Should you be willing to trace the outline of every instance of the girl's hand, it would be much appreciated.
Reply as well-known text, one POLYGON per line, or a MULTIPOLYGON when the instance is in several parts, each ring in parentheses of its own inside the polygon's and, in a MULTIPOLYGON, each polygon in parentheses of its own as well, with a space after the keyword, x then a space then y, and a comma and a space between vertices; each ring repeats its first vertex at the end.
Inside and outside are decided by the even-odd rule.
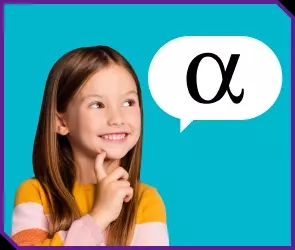
POLYGON ((122 207, 124 201, 127 202, 131 200, 133 196, 133 190, 128 180, 129 174, 124 168, 120 167, 116 168, 113 172, 108 175, 107 174, 103 166, 103 164, 106 154, 105 152, 98 154, 95 163, 95 171, 97 179, 97 185, 96 196, 94 206, 91 215, 96 221, 102 231, 104 231, 111 222, 117 219, 121 211, 122 207))

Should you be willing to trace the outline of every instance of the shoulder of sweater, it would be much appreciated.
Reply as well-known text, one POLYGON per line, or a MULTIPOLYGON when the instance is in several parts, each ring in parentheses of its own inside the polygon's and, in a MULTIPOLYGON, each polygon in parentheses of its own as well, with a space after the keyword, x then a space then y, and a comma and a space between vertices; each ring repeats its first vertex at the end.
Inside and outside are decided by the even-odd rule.
POLYGON ((154 187, 148 184, 141 182, 139 188, 139 199, 138 210, 137 223, 158 222, 166 223, 166 210, 164 202, 158 190, 154 187))
POLYGON ((18 187, 16 191, 14 203, 15 203, 15 206, 20 204, 22 203, 33 202, 41 204, 42 203, 42 199, 45 195, 44 191, 39 181, 35 178, 30 178, 25 180, 24 180, 18 187))

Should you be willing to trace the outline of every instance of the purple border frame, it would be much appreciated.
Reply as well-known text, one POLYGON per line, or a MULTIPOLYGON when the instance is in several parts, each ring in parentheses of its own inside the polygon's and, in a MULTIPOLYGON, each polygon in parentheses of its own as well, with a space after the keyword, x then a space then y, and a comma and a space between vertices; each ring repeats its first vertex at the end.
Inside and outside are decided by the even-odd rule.
MULTIPOLYGON (((0 135, 1 147, 0 156, 1 162, 0 177, 1 189, 4 190, 4 5, 9 4, 277 4, 291 19, 292 40, 291 43, 291 54, 292 58, 291 65, 291 72, 293 72, 291 78, 291 96, 295 96, 295 88, 292 86, 295 82, 295 16, 288 10, 277 0, 182 0, 114 0, 60 0, 31 0, 28 2, 24 0, 13 1, 13 0, 2 1, 1 8, 1 12, 2 16, 0 24, 2 28, 1 37, 1 45, 0 56, 2 59, 3 67, 0 68, 1 85, 0 92, 1 107, 0 111, 1 121, 0 128, 1 132, 0 135)), ((291 201, 291 246, 282 247, 278 246, 272 247, 264 247, 250 246, 236 247, 232 246, 228 247, 223 246, 221 247, 190 247, 190 248, 214 250, 215 249, 225 250, 230 248, 231 249, 293 249, 295 242, 295 216, 293 216, 293 209, 295 206, 295 196, 291 201)), ((291 104, 291 180, 295 181, 295 172, 294 170, 295 164, 293 156, 294 138, 293 128, 295 116, 292 116, 295 103, 295 99, 291 99, 291 104)), ((15 248, 19 248, 4 232, 4 195, 2 190, 0 197, 0 223, 1 225, 0 232, 15 248)), ((86 246, 84 247, 69 247, 67 248, 86 250, 92 248, 86 246)), ((295 194, 295 183, 291 182, 291 194, 295 194)), ((34 249, 37 247, 21 247, 29 250, 34 249)), ((161 247, 145 247, 145 249, 150 248, 163 248, 161 247)), ((174 248, 180 249, 189 247, 181 247, 179 246, 174 248)), ((126 247, 114 247, 117 248, 128 248, 126 247)), ((53 247, 49 247, 49 249, 53 249, 53 247)))

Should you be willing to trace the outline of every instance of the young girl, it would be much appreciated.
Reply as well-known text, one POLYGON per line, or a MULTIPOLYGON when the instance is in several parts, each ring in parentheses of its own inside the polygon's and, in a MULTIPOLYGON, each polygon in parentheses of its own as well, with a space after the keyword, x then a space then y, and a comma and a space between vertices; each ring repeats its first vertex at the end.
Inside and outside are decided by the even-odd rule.
POLYGON ((169 245, 164 203, 156 189, 146 184, 140 182, 140 171, 142 144, 142 124, 143 118, 141 92, 138 79, 133 69, 125 58, 112 48, 105 46, 79 48, 69 52, 59 59, 50 71, 47 81, 33 151, 33 162, 35 178, 24 181, 19 187, 16 193, 12 224, 12 239, 20 246, 153 246, 169 245))

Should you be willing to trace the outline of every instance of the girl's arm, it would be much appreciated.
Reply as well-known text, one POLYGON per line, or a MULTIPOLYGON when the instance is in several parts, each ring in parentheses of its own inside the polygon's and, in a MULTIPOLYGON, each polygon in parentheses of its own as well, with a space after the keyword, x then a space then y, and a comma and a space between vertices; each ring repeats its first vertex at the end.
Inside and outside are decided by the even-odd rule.
POLYGON ((45 203, 42 191, 36 180, 27 180, 21 185, 17 191, 15 199, 15 203, 12 222, 12 233, 11 237, 19 246, 99 246, 103 246, 103 235, 95 222, 90 215, 85 215, 79 219, 73 222, 68 231, 61 231, 56 233, 53 237, 49 239, 48 234, 48 224, 50 220, 49 216, 44 213, 47 207, 45 203))
POLYGON ((139 212, 137 222, 134 233, 133 239, 131 243, 132 246, 169 246, 169 239, 167 227, 166 216, 166 211, 164 203, 161 197, 155 188, 148 186, 143 192, 139 205, 139 212))

